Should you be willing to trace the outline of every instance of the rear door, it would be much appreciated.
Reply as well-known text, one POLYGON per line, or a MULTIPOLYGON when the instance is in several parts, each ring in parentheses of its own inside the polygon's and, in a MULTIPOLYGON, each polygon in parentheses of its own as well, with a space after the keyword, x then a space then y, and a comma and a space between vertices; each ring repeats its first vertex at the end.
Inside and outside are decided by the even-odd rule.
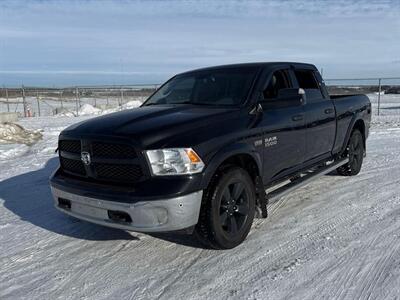
POLYGON ((259 101, 263 108, 263 114, 259 126, 263 128, 263 135, 264 139, 263 143, 264 149, 263 161, 264 177, 264 183, 277 179, 290 172, 290 170, 302 163, 304 159, 305 145, 304 115, 303 106, 299 100, 299 96, 289 100, 284 106, 277 105, 277 98, 279 90, 293 87, 291 72, 288 65, 288 68, 277 69, 272 72, 267 72, 261 95, 259 101))
POLYGON ((330 99, 328 95, 324 95, 321 88, 321 83, 318 79, 319 77, 314 69, 299 68, 301 69, 294 69, 295 79, 297 82, 297 87, 304 89, 306 96, 306 106, 304 104, 306 132, 305 137, 306 141, 304 158, 306 162, 317 161, 329 157, 335 140, 336 128, 335 108, 333 103, 330 99))

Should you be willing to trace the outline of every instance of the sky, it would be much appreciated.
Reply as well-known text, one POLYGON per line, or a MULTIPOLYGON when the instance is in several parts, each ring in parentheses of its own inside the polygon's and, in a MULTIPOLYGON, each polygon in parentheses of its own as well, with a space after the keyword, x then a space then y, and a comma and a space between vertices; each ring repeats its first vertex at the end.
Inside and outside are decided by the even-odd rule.
POLYGON ((62 86, 75 85, 160 83, 177 73, 199 67, 235 63, 263 61, 296 61, 313 63, 321 70, 325 78, 386 77, 400 77, 400 0, 347 0, 325 1, 321 0, 221 1, 76 1, 35 1, 1 0, 0 5, 0 85, 62 86))

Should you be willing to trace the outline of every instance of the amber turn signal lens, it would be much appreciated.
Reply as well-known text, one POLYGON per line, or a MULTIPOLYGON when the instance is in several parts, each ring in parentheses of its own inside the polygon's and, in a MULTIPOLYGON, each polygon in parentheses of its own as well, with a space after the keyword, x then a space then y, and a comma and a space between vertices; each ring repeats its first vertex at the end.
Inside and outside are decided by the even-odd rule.
POLYGON ((185 151, 187 154, 189 158, 192 163, 197 163, 201 162, 201 160, 197 154, 191 149, 185 149, 185 151))

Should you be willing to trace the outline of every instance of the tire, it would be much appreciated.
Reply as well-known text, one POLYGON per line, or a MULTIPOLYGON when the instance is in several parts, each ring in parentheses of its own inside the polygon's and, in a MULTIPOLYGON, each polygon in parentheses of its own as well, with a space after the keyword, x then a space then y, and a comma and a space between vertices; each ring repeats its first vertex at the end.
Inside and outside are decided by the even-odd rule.
POLYGON ((203 200, 198 224, 196 225, 195 232, 196 237, 206 246, 216 249, 230 249, 236 247, 244 241, 250 230, 255 214, 255 201, 256 197, 254 184, 248 173, 244 169, 237 167, 231 167, 217 174, 211 182, 203 196, 203 200))
POLYGON ((342 166, 337 169, 338 174, 345 176, 352 176, 357 175, 360 171, 362 166, 364 154, 364 142, 363 137, 361 133, 357 128, 352 133, 350 138, 346 149, 344 153, 344 157, 349 157, 349 162, 342 166))

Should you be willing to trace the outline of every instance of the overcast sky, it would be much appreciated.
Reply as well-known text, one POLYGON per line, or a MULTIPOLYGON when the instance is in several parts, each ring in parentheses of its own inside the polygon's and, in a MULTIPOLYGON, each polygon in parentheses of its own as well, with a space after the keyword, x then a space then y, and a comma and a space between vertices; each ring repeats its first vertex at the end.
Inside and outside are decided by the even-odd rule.
POLYGON ((304 0, 284 1, 98 1, 6 1, 0 1, 0 85, 50 85, 146 83, 163 81, 175 73, 194 68, 221 64, 256 61, 298 61, 314 63, 319 69, 323 68, 325 77, 333 78, 342 77, 400 76, 400 0, 382 1, 343 0, 329 1, 304 0))

